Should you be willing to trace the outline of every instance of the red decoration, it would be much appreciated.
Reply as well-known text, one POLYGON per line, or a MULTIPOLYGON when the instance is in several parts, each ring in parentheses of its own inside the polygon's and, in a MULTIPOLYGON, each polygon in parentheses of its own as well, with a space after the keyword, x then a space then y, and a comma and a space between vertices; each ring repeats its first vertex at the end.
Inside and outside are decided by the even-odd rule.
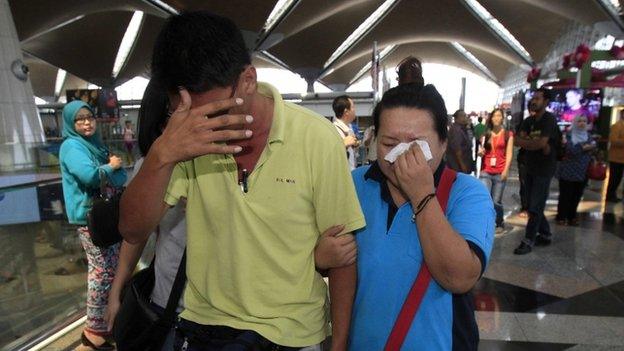
POLYGON ((530 83, 537 80, 540 76, 541 72, 541 69, 537 67, 533 67, 529 72, 527 76, 527 82, 530 83))
POLYGON ((577 48, 574 54, 574 66, 580 69, 582 68, 582 67, 589 59, 591 51, 589 47, 584 44, 580 44, 577 48))

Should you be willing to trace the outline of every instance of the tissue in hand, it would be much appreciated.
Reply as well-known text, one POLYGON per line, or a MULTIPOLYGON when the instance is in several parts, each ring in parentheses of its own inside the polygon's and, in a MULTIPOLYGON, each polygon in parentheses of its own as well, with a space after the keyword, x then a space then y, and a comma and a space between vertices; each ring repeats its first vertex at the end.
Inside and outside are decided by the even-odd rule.
POLYGON ((420 147, 425 157, 426 161, 432 160, 432 156, 429 145, 426 141, 422 140, 415 140, 409 143, 401 143, 396 146, 383 158, 391 163, 394 163, 398 157, 410 148, 413 143, 417 143, 420 147))

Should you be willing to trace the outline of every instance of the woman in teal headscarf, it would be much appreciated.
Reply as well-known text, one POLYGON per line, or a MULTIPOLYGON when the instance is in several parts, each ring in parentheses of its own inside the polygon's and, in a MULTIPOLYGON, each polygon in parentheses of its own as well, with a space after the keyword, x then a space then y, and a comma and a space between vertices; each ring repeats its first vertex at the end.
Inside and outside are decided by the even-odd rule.
POLYGON ((119 243, 102 249, 94 245, 87 227, 87 212, 91 208, 92 200, 99 192, 100 176, 105 176, 111 186, 120 187, 126 182, 126 174, 120 158, 109 154, 101 139, 93 111, 84 101, 72 101, 63 108, 63 142, 60 149, 60 164, 64 197, 68 219, 70 223, 78 226, 77 231, 87 256, 88 266, 87 322, 82 337, 82 345, 95 350, 113 350, 113 346, 106 341, 107 327, 104 315, 108 299, 108 294, 116 269, 119 250, 119 243))

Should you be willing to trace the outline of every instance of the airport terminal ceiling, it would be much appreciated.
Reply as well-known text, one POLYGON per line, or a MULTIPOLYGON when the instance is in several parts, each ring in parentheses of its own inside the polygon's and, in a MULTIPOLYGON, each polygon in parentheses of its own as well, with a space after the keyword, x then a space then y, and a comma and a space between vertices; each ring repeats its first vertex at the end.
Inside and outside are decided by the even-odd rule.
POLYGON ((136 76, 150 76, 148 67, 153 42, 166 17, 173 13, 189 10, 209 10, 233 19, 243 31, 246 41, 255 54, 254 63, 260 67, 277 67, 290 69, 308 79, 317 79, 331 87, 344 87, 354 82, 363 66, 370 61, 373 44, 376 40, 380 50, 390 49, 381 64, 391 68, 407 55, 415 55, 425 62, 449 64, 468 70, 500 84, 510 67, 541 61, 555 41, 570 23, 592 24, 606 21, 622 29, 622 20, 609 15, 603 0, 290 0, 234 0, 220 1, 180 0, 68 0, 60 2, 45 0, 9 0, 11 9, 26 62, 30 67, 33 90, 37 96, 54 96, 56 73, 58 67, 68 72, 62 91, 88 82, 103 86, 117 86, 136 76), (127 57, 113 73, 121 42, 136 11, 142 12, 136 37, 127 57), (479 13, 488 15, 502 24, 522 47, 517 48, 491 26, 479 13), (483 67, 471 61, 452 43, 456 43, 480 62, 483 67), (350 37, 355 40, 349 44, 343 43, 350 37), (371 18, 374 13, 382 15, 378 19, 371 18), (366 22, 372 25, 366 28, 360 25, 366 22), (361 32, 353 34, 359 26, 361 32))

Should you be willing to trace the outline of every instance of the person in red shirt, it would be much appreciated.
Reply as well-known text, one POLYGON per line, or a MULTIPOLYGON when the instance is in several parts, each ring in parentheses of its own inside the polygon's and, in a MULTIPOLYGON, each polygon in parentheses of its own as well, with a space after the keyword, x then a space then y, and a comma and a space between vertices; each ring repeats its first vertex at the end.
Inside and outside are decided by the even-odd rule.
POLYGON ((479 153, 482 158, 482 169, 480 175, 480 179, 483 183, 490 191, 496 212, 496 233, 499 234, 503 232, 504 228, 502 198, 513 156, 513 132, 507 130, 503 127, 504 119, 504 112, 500 109, 494 109, 490 114, 489 118, 486 124, 487 129, 483 136, 480 144, 483 145, 480 149, 479 153))

